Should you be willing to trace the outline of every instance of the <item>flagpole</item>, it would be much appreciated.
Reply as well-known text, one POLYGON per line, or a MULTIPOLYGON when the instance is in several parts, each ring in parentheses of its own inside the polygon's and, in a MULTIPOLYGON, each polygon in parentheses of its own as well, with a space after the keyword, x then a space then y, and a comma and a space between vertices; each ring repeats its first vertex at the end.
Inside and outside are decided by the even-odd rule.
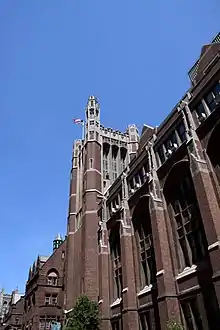
POLYGON ((85 124, 84 120, 82 123, 82 142, 84 140, 85 130, 84 126, 85 124))

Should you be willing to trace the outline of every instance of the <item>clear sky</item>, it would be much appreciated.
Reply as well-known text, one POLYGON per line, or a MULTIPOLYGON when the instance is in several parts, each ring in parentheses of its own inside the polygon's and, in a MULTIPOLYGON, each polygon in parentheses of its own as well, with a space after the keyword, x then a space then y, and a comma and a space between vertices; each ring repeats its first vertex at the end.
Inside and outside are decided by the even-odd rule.
POLYGON ((88 96, 95 94, 101 101, 101 120, 104 125, 118 129, 124 130, 128 124, 141 124, 158 125, 170 111, 189 86, 187 72, 199 55, 201 46, 212 39, 220 29, 219 22, 220 0, 49 0, 0 0, 0 185, 0 283, 8 292, 17 287, 23 292, 29 268, 38 254, 47 255, 52 251, 52 241, 56 233, 65 234, 68 205, 69 177, 73 139, 81 137, 80 127, 72 125, 72 117, 83 117, 88 96))

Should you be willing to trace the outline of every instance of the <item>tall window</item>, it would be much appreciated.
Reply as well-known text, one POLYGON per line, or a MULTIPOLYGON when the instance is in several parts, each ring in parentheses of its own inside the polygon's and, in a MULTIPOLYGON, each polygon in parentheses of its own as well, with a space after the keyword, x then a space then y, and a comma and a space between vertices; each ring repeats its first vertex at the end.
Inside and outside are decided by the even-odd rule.
POLYGON ((121 147, 120 150, 120 171, 123 172, 126 167, 126 159, 127 149, 123 147, 121 147))
POLYGON ((196 298, 191 298, 190 300, 184 301, 181 302, 181 306, 185 322, 188 330, 202 330, 203 328, 202 322, 199 311, 196 298))
POLYGON ((110 148, 109 144, 105 143, 103 145, 103 173, 104 179, 109 179, 109 169, 108 160, 109 146, 110 148))
POLYGON ((113 266, 114 278, 114 288, 115 298, 119 298, 121 297, 122 287, 122 272, 121 259, 121 255, 120 236, 119 229, 117 228, 111 233, 110 242, 111 254, 113 266))
POLYGON ((170 189, 174 193, 172 194, 173 198, 171 203, 173 210, 175 219, 178 238, 182 253, 182 258, 180 258, 181 268, 185 267, 190 266, 204 258, 206 251, 206 244, 204 234, 203 225, 201 220, 201 216, 198 208, 197 201, 194 189, 193 184, 189 176, 185 175, 182 181, 174 186, 171 186, 170 189))
POLYGON ((218 122, 216 126, 214 128, 211 135, 209 140, 207 149, 207 153, 209 157, 213 167, 218 180, 220 185, 220 153, 218 152, 216 152, 216 144, 218 140, 219 142, 220 136, 220 122, 218 122))
POLYGON ((141 260, 141 264, 144 276, 143 279, 145 281, 143 281, 145 285, 151 285, 149 284, 155 283, 156 277, 156 270, 154 254, 153 246, 152 235, 149 231, 146 230, 146 226, 145 228, 141 226, 138 231, 139 236, 140 252, 141 260))
POLYGON ((114 320, 111 325, 112 325, 112 330, 122 330, 122 327, 121 320, 119 319, 115 320, 114 320))
POLYGON ((156 282, 156 265, 153 245, 152 232, 150 220, 150 215, 145 212, 141 212, 136 214, 136 218, 134 218, 134 227, 137 234, 136 238, 137 238, 139 246, 140 255, 141 271, 141 285, 144 286, 152 284, 156 282))
POLYGON ((140 329, 143 330, 149 330, 153 329, 152 326, 152 322, 151 318, 150 311, 146 311, 143 313, 141 313, 139 317, 140 317, 140 325, 141 325, 140 329))
POLYGON ((116 179, 118 175, 117 167, 117 163, 118 147, 115 145, 113 145, 112 148, 112 179, 115 180, 116 180, 116 179))

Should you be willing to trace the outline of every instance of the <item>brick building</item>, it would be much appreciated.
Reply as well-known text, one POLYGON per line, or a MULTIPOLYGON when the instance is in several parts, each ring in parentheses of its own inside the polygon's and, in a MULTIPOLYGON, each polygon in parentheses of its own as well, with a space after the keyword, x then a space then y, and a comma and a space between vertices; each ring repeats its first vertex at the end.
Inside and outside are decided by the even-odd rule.
POLYGON ((65 312, 73 307, 77 297, 81 294, 85 294, 98 303, 101 311, 101 330, 114 330, 165 330, 169 320, 177 320, 190 330, 218 330, 220 323, 220 187, 220 154, 215 146, 220 140, 220 34, 211 43, 203 47, 199 59, 189 72, 191 86, 182 98, 159 127, 144 126, 140 136, 135 125, 130 125, 125 132, 103 127, 100 122, 100 107, 97 99, 91 96, 87 102, 84 139, 75 141, 72 155, 67 236, 64 242, 59 235, 54 241, 54 251, 50 257, 39 256, 30 269, 24 297, 11 307, 7 317, 7 324, 19 330, 22 322, 22 329, 33 330, 51 329, 51 325, 62 321, 65 312))
POLYGON ((7 330, 21 330, 22 328, 23 323, 24 303, 24 298, 20 293, 19 295, 18 290, 16 290, 12 292, 11 299, 9 303, 9 307, 7 313, 4 317, 4 322, 2 326, 2 329, 7 330))
POLYGON ((51 329, 51 324, 59 324, 61 321, 63 313, 63 304, 64 296, 63 298, 64 289, 63 291, 64 279, 64 267, 66 247, 66 242, 58 235, 53 242, 53 251, 52 255, 47 257, 43 256, 39 256, 30 269, 28 279, 26 285, 26 289, 24 299, 23 325, 23 329, 32 330, 38 330, 51 329))
POLYGON ((183 323, 186 329, 218 329, 220 322, 220 261, 219 239, 220 235, 220 154, 215 146, 220 140, 220 34, 211 43, 203 47, 200 57, 189 73, 191 87, 159 127, 154 128, 145 125, 139 139, 137 129, 133 124, 124 133, 100 126, 100 108, 96 98, 90 96, 86 110, 85 133, 84 140, 77 140, 74 145, 70 185, 68 226, 66 243, 67 249, 65 268, 65 293, 64 306, 67 310, 73 307, 77 296, 82 293, 99 302, 101 313, 103 330, 112 329, 166 329, 167 320, 175 319, 183 323))

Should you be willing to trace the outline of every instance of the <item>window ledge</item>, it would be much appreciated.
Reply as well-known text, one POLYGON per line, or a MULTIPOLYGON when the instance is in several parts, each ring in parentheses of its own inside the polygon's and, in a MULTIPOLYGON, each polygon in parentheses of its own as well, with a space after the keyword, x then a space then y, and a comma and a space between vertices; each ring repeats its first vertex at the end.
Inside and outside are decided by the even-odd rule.
POLYGON ((208 246, 208 250, 211 251, 215 249, 218 249, 220 246, 220 241, 217 241, 212 244, 208 246))
POLYGON ((120 305, 122 298, 117 298, 110 306, 111 308, 116 306, 119 305, 120 305))
POLYGON ((161 270, 156 273, 157 278, 158 277, 164 274, 165 272, 165 270, 163 269, 161 270))
POLYGON ((128 287, 127 287, 123 289, 122 292, 123 293, 127 292, 128 291, 128 287))
POLYGON ((153 286, 152 285, 151 283, 149 286, 145 286, 137 295, 138 296, 145 295, 143 294, 147 293, 151 291, 153 286))
POLYGON ((176 276, 176 280, 178 280, 193 273, 197 271, 197 266, 195 265, 190 266, 192 267, 187 267, 180 273, 176 276))

